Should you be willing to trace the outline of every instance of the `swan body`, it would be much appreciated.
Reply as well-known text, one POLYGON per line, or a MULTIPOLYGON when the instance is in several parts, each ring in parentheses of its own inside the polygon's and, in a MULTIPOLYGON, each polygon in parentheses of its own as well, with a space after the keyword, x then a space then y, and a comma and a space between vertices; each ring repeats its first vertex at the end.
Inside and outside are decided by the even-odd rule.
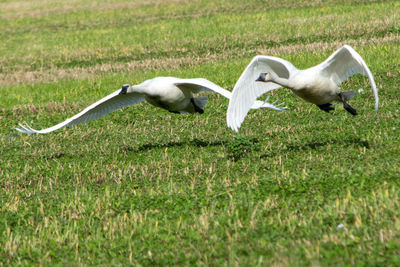
MULTIPOLYGON (((199 93, 204 91, 215 92, 229 99, 232 94, 228 91, 212 82, 202 78, 188 79, 183 79, 172 77, 158 77, 145 81, 137 85, 125 85, 121 88, 84 109, 84 110, 72 117, 58 124, 48 128, 40 130, 36 130, 32 128, 27 124, 19 124, 20 128, 15 129, 21 133, 34 134, 32 133, 45 134, 54 131, 66 126, 82 124, 101 117, 115 110, 128 106, 140 103, 144 101, 173 113, 203 113, 206 104, 208 100, 206 96, 200 97, 193 97, 193 94, 199 93)), ((257 101, 250 107, 254 109, 263 108, 270 108, 276 110, 282 110, 283 108, 265 101, 257 101)))
POLYGON ((253 103, 260 96, 268 91, 275 90, 282 87, 291 89, 293 93, 308 102, 315 104, 322 110, 328 112, 334 109, 331 105, 331 102, 336 101, 342 102, 345 109, 353 115, 357 114, 356 110, 347 103, 356 93, 352 91, 348 92, 342 92, 340 88, 340 84, 349 77, 355 74, 362 74, 368 76, 375 99, 375 113, 378 109, 379 101, 376 85, 373 76, 368 67, 362 58, 354 49, 347 45, 344 45, 323 62, 313 67, 303 70, 297 69, 292 63, 280 58, 269 56, 258 56, 254 57, 241 76, 235 85, 229 103, 227 114, 227 125, 235 131, 239 131, 238 130, 253 103))
MULTIPOLYGON (((340 87, 331 79, 322 79, 314 74, 316 70, 312 68, 304 70, 299 70, 288 80, 288 84, 282 81, 281 82, 282 87, 290 88, 294 94, 307 101, 317 105, 325 104, 334 101, 339 101, 338 93, 340 92, 340 87)), ((277 76, 274 80, 280 80, 277 76)))

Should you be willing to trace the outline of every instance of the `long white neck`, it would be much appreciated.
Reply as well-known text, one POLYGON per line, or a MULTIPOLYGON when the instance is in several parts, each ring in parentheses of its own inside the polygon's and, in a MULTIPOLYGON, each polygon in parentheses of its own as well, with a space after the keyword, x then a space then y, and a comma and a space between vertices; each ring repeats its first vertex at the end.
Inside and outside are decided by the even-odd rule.
POLYGON ((143 85, 142 87, 141 84, 137 84, 139 85, 134 85, 130 86, 128 90, 126 91, 129 93, 142 93, 144 89, 143 85))
POLYGON ((279 77, 279 76, 275 74, 271 74, 271 82, 281 85, 281 86, 286 88, 293 89, 293 87, 289 79, 279 77))

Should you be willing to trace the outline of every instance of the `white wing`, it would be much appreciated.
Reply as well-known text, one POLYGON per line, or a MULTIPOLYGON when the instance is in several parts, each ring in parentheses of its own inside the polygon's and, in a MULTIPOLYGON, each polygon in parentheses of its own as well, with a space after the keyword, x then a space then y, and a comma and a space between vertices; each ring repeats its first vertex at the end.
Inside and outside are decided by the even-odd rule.
POLYGON ((320 64, 315 67, 319 68, 322 75, 327 76, 332 78, 334 82, 338 85, 340 84, 349 77, 355 74, 360 74, 368 76, 374 96, 375 100, 375 113, 378 109, 379 101, 378 94, 375 82, 372 74, 368 67, 360 55, 351 47, 347 45, 345 45, 339 49, 332 54, 329 58, 320 64))
POLYGON ((255 104, 256 99, 263 94, 269 91, 277 89, 281 87, 280 85, 270 82, 266 83, 262 82, 256 82, 256 79, 259 77, 260 73, 267 72, 274 72, 280 77, 288 79, 296 72, 299 71, 289 62, 279 58, 267 56, 255 56, 244 71, 235 85, 232 93, 232 97, 230 100, 227 113, 227 123, 230 128, 237 132, 240 126, 251 107, 255 104))
POLYGON ((65 126, 70 126, 85 123, 89 121, 97 119, 115 110, 131 105, 139 103, 145 100, 142 94, 136 93, 129 93, 121 94, 121 88, 113 93, 105 97, 86 108, 81 112, 63 122, 49 128, 38 130, 32 129, 29 125, 25 123, 25 125, 19 124, 21 128, 16 128, 16 130, 22 133, 32 134, 33 133, 45 134, 56 130, 61 128, 65 126))
MULTIPOLYGON (((179 79, 179 81, 174 83, 175 85, 183 90, 189 90, 193 93, 198 93, 206 91, 209 92, 214 92, 218 93, 228 99, 231 99, 232 93, 229 91, 206 79, 202 78, 195 78, 193 79, 179 79)), ((267 108, 273 109, 279 111, 280 111, 286 108, 280 106, 283 104, 275 105, 275 103, 268 103, 268 98, 264 101, 255 101, 251 107, 252 109, 267 108)))
POLYGON ((206 79, 202 78, 195 78, 193 79, 178 79, 174 84, 178 87, 183 90, 187 90, 193 93, 198 93, 206 91, 210 92, 210 91, 218 93, 223 96, 229 99, 230 99, 231 95, 231 92, 206 79))

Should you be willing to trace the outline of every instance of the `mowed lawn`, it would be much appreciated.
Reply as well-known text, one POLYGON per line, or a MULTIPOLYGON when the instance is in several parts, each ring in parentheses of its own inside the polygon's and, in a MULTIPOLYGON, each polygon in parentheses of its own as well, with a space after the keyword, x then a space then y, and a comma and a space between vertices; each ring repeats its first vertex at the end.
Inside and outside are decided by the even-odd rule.
POLYGON ((17 265, 117 265, 200 265, 255 266, 363 265, 400 266, 400 1, 318 1, 272 0, 268 1, 156 0, 63 1, 59 0, 19 1, 1 0, 0 8, 0 266, 17 265), (226 127, 228 100, 216 94, 210 94, 204 115, 176 115, 144 103, 117 111, 91 123, 62 129, 46 135, 24 135, 11 130, 24 121, 39 129, 49 127, 64 120, 127 83, 135 84, 157 76, 204 77, 230 90, 252 57, 259 54, 283 57, 299 68, 306 68, 319 63, 344 44, 352 46, 364 59, 373 73, 379 90, 380 104, 378 113, 374 114, 374 100, 367 77, 355 75, 341 86, 346 90, 364 90, 350 102, 360 115, 353 117, 338 104, 331 115, 296 97, 287 88, 272 92, 270 100, 284 102, 288 109, 285 113, 267 110, 250 111, 238 134, 226 127))

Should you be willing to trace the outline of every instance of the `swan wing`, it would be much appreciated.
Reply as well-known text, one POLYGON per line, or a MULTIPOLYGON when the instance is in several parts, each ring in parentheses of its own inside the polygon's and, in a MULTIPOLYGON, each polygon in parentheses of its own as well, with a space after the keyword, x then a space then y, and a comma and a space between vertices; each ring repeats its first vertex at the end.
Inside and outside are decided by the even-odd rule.
POLYGON ((256 80, 262 72, 274 72, 280 77, 288 79, 296 72, 299 71, 289 62, 279 58, 268 56, 255 56, 241 75, 234 87, 231 99, 230 98, 227 114, 227 123, 230 128, 237 132, 249 110, 256 104, 257 104, 256 99, 260 96, 269 91, 277 89, 281 87, 280 85, 270 82, 256 82, 256 80))
MULTIPOLYGON (((214 92, 218 93, 228 99, 231 99, 232 93, 229 91, 206 79, 202 78, 197 78, 193 79, 180 79, 180 81, 174 84, 182 90, 188 90, 194 93, 198 93, 206 91, 207 92, 214 92)), ((279 111, 280 111, 286 108, 282 106, 281 108, 282 104, 276 105, 273 103, 269 103, 267 98, 265 101, 255 101, 251 107, 251 109, 268 108, 279 111)))
POLYGON ((179 88, 182 90, 186 90, 192 92, 190 93, 210 92, 215 92, 229 99, 231 98, 231 92, 208 80, 203 78, 195 78, 191 79, 180 79, 176 82, 174 84, 179 88))
POLYGON ((325 76, 331 77, 336 84, 339 85, 345 80, 349 77, 355 74, 360 74, 368 76, 374 96, 375 100, 375 112, 377 112, 379 103, 377 88, 372 74, 365 62, 359 54, 351 47, 347 45, 345 45, 336 51, 326 60, 320 64, 315 67, 320 68, 320 73, 325 76))
POLYGON ((32 128, 27 124, 19 124, 20 128, 16 128, 16 130, 22 133, 33 134, 31 133, 45 134, 59 129, 65 126, 70 126, 85 123, 89 121, 97 119, 115 110, 131 105, 139 103, 145 100, 144 96, 142 94, 134 92, 130 93, 121 93, 121 88, 113 93, 105 97, 84 109, 84 110, 72 117, 67 119, 60 123, 49 128, 44 129, 40 130, 36 130, 32 128))

